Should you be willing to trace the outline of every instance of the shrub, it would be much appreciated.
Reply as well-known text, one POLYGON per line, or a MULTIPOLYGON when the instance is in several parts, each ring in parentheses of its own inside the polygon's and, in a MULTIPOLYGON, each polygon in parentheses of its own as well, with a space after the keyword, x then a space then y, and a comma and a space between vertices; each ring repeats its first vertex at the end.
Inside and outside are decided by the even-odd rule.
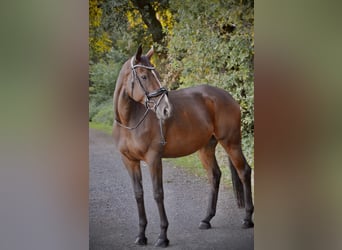
POLYGON ((90 99, 95 101, 98 104, 103 102, 112 97, 118 75, 121 68, 121 63, 113 63, 112 61, 107 63, 103 61, 98 63, 91 65, 89 70, 90 78, 90 82, 89 93, 90 99))
POLYGON ((235 1, 221 1, 217 0, 209 1, 174 1, 170 3, 175 12, 177 22, 174 25, 172 33, 169 37, 168 50, 168 58, 170 62, 166 71, 166 81, 171 88, 183 87, 187 87, 205 83, 225 89, 238 101, 241 107, 242 117, 242 143, 246 157, 252 166, 253 164, 254 140, 253 142, 254 128, 254 68, 253 64, 254 50, 254 33, 253 29, 254 19, 253 7, 248 0, 246 4, 235 1))
POLYGON ((89 101, 89 121, 92 121, 94 116, 98 113, 100 106, 101 108, 100 103, 97 102, 95 98, 91 98, 89 101))
POLYGON ((95 109, 96 111, 92 118, 93 123, 94 122, 112 126, 113 122, 113 104, 112 99, 110 99, 102 103, 98 106, 94 106, 96 107, 95 109))

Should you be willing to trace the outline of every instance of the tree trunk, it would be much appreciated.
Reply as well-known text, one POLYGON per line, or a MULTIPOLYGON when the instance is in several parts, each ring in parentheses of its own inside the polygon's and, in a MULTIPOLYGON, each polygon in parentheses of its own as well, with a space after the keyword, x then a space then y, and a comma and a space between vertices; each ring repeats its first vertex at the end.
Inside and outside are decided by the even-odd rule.
POLYGON ((162 44, 162 41, 164 37, 164 34, 162 30, 162 26, 158 19, 156 17, 156 13, 149 0, 131 0, 131 1, 135 7, 137 7, 142 17, 142 19, 147 26, 148 27, 148 31, 152 34, 152 37, 153 41, 159 44, 162 44))

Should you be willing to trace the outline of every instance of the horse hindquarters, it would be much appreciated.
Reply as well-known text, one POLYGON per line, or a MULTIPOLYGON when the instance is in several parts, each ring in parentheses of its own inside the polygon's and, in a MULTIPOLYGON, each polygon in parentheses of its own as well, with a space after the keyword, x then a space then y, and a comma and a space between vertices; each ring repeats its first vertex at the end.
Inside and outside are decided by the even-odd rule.
POLYGON ((243 226, 244 228, 253 227, 252 216, 254 209, 252 198, 251 185, 251 169, 246 160, 243 154, 241 146, 241 113, 239 104, 226 92, 222 90, 216 91, 215 106, 215 113, 214 126, 215 124, 214 134, 229 156, 232 178, 233 185, 239 207, 245 207, 246 211, 246 215, 244 219, 243 226))

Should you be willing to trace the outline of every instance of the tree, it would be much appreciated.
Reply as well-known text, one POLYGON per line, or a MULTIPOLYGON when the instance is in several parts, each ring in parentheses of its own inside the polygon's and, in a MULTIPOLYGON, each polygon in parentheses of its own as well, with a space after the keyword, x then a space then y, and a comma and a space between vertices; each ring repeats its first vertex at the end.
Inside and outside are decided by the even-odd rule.
POLYGON ((102 17, 103 11, 101 7, 103 0, 90 0, 89 3, 89 39, 90 61, 97 61, 105 54, 110 51, 112 43, 107 32, 103 28, 101 24, 102 17))
POLYGON ((147 26, 149 32, 152 36, 153 41, 159 44, 162 44, 165 34, 163 33, 163 29, 161 24, 159 20, 157 19, 156 12, 151 3, 151 1, 147 0, 131 0, 131 1, 136 8, 137 8, 141 15, 142 19, 147 26))

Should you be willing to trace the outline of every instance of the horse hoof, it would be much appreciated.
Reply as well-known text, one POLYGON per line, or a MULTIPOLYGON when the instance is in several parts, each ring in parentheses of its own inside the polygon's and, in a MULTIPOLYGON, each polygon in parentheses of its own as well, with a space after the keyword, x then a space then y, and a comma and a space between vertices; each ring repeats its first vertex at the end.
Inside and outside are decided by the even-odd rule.
POLYGON ((246 229, 249 228, 253 228, 254 227, 254 223, 250 220, 243 220, 242 224, 242 228, 246 229))
POLYGON ((201 221, 199 225, 199 229, 210 229, 211 228, 211 224, 209 222, 201 221))
POLYGON ((162 247, 164 248, 168 246, 169 244, 169 240, 167 239, 161 239, 159 238, 155 244, 156 247, 162 247))
POLYGON ((135 244, 140 245, 147 245, 147 238, 145 237, 137 237, 135 241, 135 244))

